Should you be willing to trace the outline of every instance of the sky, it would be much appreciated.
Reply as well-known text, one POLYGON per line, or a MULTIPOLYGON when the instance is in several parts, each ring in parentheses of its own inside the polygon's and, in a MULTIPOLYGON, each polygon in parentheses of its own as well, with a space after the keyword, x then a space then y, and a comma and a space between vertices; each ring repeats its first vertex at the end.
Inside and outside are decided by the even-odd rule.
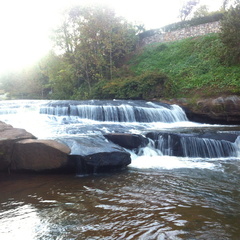
MULTIPOLYGON (((98 0, 8 0, 0 2, 0 74, 6 71, 16 70, 31 64, 41 58, 50 50, 51 46, 50 37, 52 29, 57 26, 60 20, 62 11, 71 5, 82 4, 95 4, 99 3, 108 5, 115 10, 116 14, 125 18, 130 22, 138 24, 144 24, 146 29, 152 29, 159 28, 171 23, 179 21, 179 11, 185 0, 98 0)), ((209 10, 218 10, 222 4, 222 0, 200 0, 201 4, 209 5, 209 10)))

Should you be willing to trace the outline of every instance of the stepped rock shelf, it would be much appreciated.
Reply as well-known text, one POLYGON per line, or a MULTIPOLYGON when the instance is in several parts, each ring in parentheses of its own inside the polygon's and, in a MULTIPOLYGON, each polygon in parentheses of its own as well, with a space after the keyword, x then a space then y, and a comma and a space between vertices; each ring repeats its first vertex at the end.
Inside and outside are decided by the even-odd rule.
POLYGON ((190 120, 204 123, 223 124, 235 124, 240 125, 240 97, 235 95, 229 95, 227 96, 215 97, 193 100, 192 98, 190 101, 187 99, 174 99, 165 102, 172 104, 177 104, 182 107, 186 109, 186 114, 190 120))
POLYGON ((102 101, 93 100, 89 101, 1 101, 0 119, 5 122, 0 122, 0 171, 5 172, 57 172, 72 173, 80 175, 124 169, 134 160, 142 157, 163 156, 171 156, 183 158, 234 158, 239 159, 240 147, 240 131, 239 126, 218 126, 195 123, 189 121, 183 109, 176 105, 171 105, 164 103, 154 102, 117 100, 113 101, 102 101))

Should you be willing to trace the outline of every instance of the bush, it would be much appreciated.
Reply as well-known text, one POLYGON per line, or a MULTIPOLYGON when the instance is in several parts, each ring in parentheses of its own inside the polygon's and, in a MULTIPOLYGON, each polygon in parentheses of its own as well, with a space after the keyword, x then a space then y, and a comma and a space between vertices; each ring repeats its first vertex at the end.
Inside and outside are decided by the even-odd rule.
POLYGON ((129 76, 123 79, 120 78, 110 82, 104 81, 96 85, 94 90, 95 94, 94 96, 100 98, 110 99, 114 98, 135 99, 150 99, 163 97, 165 95, 165 91, 168 81, 168 77, 164 74, 158 71, 154 71, 152 72, 146 72, 141 74, 137 76, 129 76))

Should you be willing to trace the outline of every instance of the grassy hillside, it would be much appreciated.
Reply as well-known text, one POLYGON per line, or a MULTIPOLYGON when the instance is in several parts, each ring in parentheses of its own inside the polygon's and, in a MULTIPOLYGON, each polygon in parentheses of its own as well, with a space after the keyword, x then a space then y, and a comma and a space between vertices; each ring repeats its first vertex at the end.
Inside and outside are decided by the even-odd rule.
POLYGON ((240 65, 230 66, 225 65, 222 56, 223 47, 216 33, 202 37, 192 38, 170 43, 158 44, 149 45, 138 51, 116 74, 114 79, 109 82, 102 82, 97 85, 95 89, 95 97, 108 98, 141 98, 146 99, 159 98, 202 97, 217 96, 227 94, 240 94, 240 65))

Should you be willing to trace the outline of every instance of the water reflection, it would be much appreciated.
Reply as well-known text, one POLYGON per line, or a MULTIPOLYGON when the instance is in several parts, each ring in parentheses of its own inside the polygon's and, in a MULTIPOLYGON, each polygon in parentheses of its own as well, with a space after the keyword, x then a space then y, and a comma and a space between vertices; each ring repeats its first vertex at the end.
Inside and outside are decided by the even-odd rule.
POLYGON ((216 171, 204 169, 181 169, 169 170, 153 169, 136 170, 130 168, 129 170, 111 175, 99 175, 92 177, 79 178, 72 176, 53 176, 47 175, 27 176, 17 175, 0 177, 0 187, 1 191, 0 200, 1 204, 0 219, 0 239, 15 239, 24 233, 24 239, 38 240, 55 239, 140 239, 237 239, 240 234, 239 224, 240 214, 240 191, 239 187, 240 180, 239 173, 216 171))
POLYGON ((47 225, 46 223, 42 224, 41 220, 37 213, 37 210, 33 206, 19 202, 9 201, 9 202, 1 204, 0 219, 0 238, 6 240, 18 239, 20 236, 24 236, 24 239, 29 240, 36 239, 40 239, 39 233, 46 232, 47 225))

